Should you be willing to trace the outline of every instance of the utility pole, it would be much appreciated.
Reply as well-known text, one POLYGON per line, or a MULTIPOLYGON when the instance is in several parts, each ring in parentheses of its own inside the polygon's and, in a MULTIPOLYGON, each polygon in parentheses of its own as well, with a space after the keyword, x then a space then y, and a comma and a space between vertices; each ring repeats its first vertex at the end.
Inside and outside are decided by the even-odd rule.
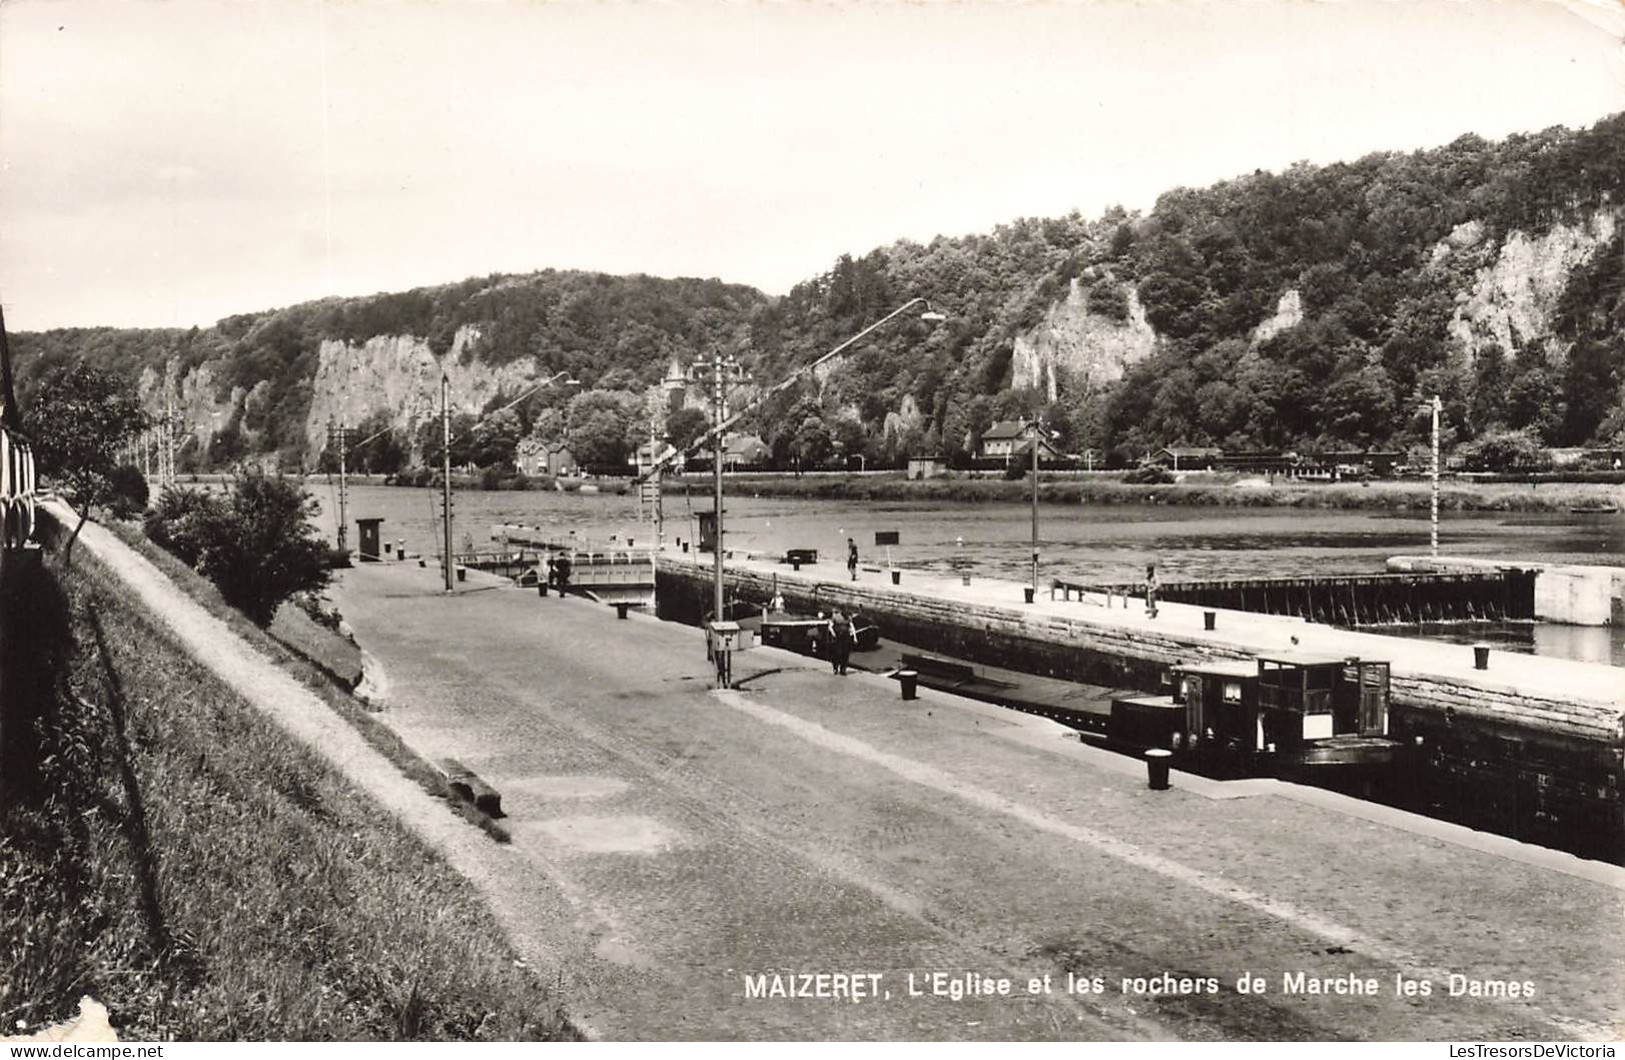
POLYGON ((339 463, 337 547, 341 550, 345 549, 347 541, 347 454, 349 429, 341 421, 336 427, 330 423, 328 431, 329 447, 337 447, 339 463))
POLYGON ((1039 484, 1039 449, 1041 429, 1039 420, 1035 417, 1031 432, 1032 457, 1031 530, 1031 568, 1033 596, 1036 600, 1039 582, 1039 560, 1040 556, 1038 512, 1039 484))
POLYGON ((443 443, 443 559, 445 592, 454 592, 452 548, 453 543, 450 443, 451 439, 449 409, 449 378, 443 371, 441 386, 443 443))
POLYGON ((1432 423, 1431 511, 1431 526, 1430 531, 1432 556, 1437 559, 1439 552, 1439 506, 1440 444, 1440 418, 1442 410, 1442 402, 1440 396, 1436 395, 1430 404, 1432 423))
POLYGON ((174 418, 172 397, 166 386, 166 407, 163 440, 163 466, 161 477, 165 485, 172 485, 175 480, 174 418))
MULTIPOLYGON (((714 449, 714 489, 715 535, 713 544, 714 562, 714 594, 713 621, 725 621, 725 610, 723 540, 723 462, 725 450, 725 431, 717 430, 714 449)), ((720 347, 714 347, 712 369, 714 422, 720 426, 726 419, 723 358, 720 347)))

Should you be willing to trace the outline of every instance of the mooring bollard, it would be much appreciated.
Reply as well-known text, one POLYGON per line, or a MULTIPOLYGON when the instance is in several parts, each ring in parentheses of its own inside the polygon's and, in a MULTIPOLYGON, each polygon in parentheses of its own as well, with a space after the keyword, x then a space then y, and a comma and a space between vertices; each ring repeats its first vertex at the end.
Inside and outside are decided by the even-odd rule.
POLYGON ((622 620, 627 619, 627 615, 630 604, 629 602, 616 602, 613 604, 617 613, 617 619, 622 620))
POLYGON ((897 570, 891 570, 891 580, 893 585, 899 585, 902 571, 897 570))
POLYGON ((538 593, 539 597, 544 598, 548 596, 548 587, 547 583, 544 579, 538 578, 537 585, 538 593))
POLYGON ((1148 785, 1151 790, 1167 790, 1170 786, 1170 767, 1171 751, 1159 748, 1153 748, 1145 752, 1148 771, 1148 785))
POLYGON ((403 538, 396 541, 396 552, 400 560, 405 561, 408 557, 406 547, 406 543, 403 538))
POLYGON ((1034 603, 1035 595, 1035 589, 1029 586, 1023 588, 1024 598, 1026 604, 1030 604, 1034 603))
POLYGON ((392 542, 384 541, 383 546, 384 554, 387 556, 392 554, 392 542))
POLYGON ((1488 643, 1475 643, 1473 646, 1475 670, 1488 670, 1489 655, 1491 647, 1488 643))
POLYGON ((791 563, 793 571, 799 571, 801 565, 799 560, 792 560, 791 563))
POLYGON ((900 683, 901 695, 902 700, 917 700, 917 688, 918 672, 913 670, 899 670, 896 675, 900 683))
POLYGON ((1216 612, 1208 610, 1203 612, 1204 624, 1204 629, 1208 631, 1213 631, 1216 627, 1216 612))
POLYGON ((459 565, 456 569, 456 576, 458 581, 462 582, 466 581, 467 568, 459 565))

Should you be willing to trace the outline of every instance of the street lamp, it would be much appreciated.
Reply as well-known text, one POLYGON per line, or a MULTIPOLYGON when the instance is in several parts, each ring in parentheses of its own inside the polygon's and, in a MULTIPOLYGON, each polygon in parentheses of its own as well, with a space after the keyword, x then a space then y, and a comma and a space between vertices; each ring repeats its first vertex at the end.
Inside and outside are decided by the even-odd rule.
MULTIPOLYGON (((766 390, 731 415, 722 414, 720 377, 723 365, 720 350, 713 357, 717 378, 713 379, 719 414, 711 430, 692 443, 685 452, 711 444, 715 453, 714 489, 715 517, 713 616, 716 621, 724 620, 723 499, 721 466, 724 435, 736 422, 771 398, 795 385, 801 378, 837 356, 868 335, 912 309, 923 307, 918 319, 933 323, 945 320, 946 316, 935 309, 925 296, 911 299, 766 390)), ((680 453, 672 446, 639 479, 655 476, 680 453)))

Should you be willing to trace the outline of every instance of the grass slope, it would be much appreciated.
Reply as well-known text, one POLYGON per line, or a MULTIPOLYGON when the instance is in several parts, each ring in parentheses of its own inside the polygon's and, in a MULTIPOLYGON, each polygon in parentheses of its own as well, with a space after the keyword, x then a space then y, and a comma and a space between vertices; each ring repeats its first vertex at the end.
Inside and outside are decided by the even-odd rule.
POLYGON ((548 991, 521 965, 495 918, 433 852, 191 659, 149 616, 127 602, 117 582, 81 549, 70 573, 53 567, 35 633, 63 656, 57 695, 42 713, 43 775, 32 799, 0 809, 0 1027, 35 1026, 70 1016, 83 993, 105 1002, 125 1039, 548 1039, 574 1036, 548 991))

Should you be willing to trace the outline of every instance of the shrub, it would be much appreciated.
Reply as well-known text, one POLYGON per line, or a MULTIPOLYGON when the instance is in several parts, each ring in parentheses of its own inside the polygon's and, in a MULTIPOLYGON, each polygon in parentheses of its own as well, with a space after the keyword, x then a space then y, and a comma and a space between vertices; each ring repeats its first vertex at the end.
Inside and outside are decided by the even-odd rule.
POLYGON ((316 507, 298 483, 252 468, 238 476, 229 495, 224 498, 194 490, 167 489, 145 525, 149 537, 213 580, 225 600, 261 626, 269 625, 279 606, 293 595, 321 590, 329 581, 326 543, 316 536, 310 522, 316 507))
POLYGON ((110 492, 109 507, 114 517, 124 519, 132 518, 146 509, 149 501, 149 489, 145 478, 137 467, 125 463, 115 468, 109 477, 110 492))
POLYGON ((144 531, 149 538, 191 566, 198 568, 207 536, 206 525, 223 517, 220 511, 223 505, 219 498, 203 490, 167 487, 144 521, 144 531))
POLYGON ((1156 464, 1148 464, 1135 469, 1124 475, 1122 479, 1123 483, 1142 485, 1166 485, 1175 483, 1175 477, 1167 468, 1156 464))

